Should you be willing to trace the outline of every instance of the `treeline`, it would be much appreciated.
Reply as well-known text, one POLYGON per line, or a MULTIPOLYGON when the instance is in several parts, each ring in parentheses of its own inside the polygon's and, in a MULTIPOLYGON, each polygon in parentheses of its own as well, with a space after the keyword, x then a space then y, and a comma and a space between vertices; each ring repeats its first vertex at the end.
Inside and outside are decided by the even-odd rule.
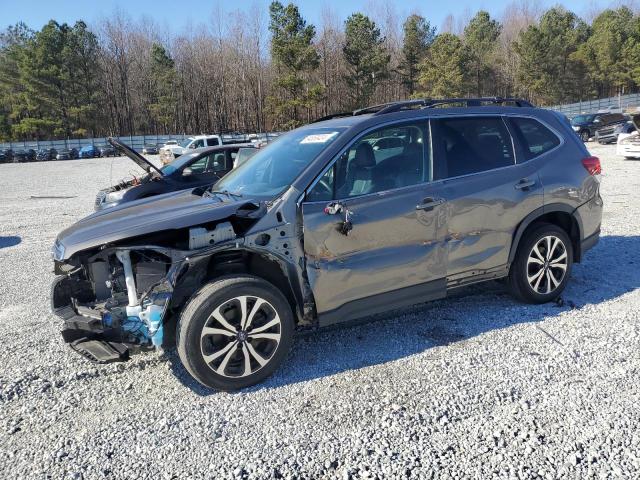
POLYGON ((211 23, 195 27, 178 36, 147 19, 135 22, 120 11, 89 26, 81 20, 72 25, 52 21, 36 32, 21 23, 0 32, 0 140, 143 134, 279 130, 290 128, 324 115, 404 98, 458 96, 521 96, 543 106, 638 91, 640 84, 640 17, 627 6, 593 13, 588 21, 561 7, 539 11, 534 0, 519 0, 507 6, 498 19, 483 11, 457 19, 449 16, 439 30, 417 13, 401 19, 390 4, 374 3, 369 15, 356 12, 343 21, 326 9, 318 26, 305 21, 296 5, 273 1, 267 11, 233 12, 213 11, 211 23))

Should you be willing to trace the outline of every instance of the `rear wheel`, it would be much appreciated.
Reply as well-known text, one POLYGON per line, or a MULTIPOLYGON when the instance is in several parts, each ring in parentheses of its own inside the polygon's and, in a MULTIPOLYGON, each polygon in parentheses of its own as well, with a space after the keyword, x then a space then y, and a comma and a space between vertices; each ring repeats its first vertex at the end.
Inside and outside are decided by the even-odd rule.
POLYGON ((571 242, 566 232, 558 226, 544 223, 534 227, 529 231, 519 245, 515 260, 510 270, 509 281, 512 293, 519 299, 528 303, 543 303, 551 301, 558 297, 565 288, 569 278, 572 266, 573 252, 571 242))
POLYGON ((185 367, 193 377, 205 386, 227 391, 239 389, 261 382, 275 371, 285 358, 292 342, 294 327, 293 317, 289 303, 277 288, 260 278, 249 276, 237 276, 219 279, 203 287, 186 306, 179 321, 177 336, 178 354, 185 367))
POLYGON ((583 130, 580 134, 580 138, 581 138, 583 142, 588 142, 590 138, 590 135, 588 131, 587 130, 583 130))

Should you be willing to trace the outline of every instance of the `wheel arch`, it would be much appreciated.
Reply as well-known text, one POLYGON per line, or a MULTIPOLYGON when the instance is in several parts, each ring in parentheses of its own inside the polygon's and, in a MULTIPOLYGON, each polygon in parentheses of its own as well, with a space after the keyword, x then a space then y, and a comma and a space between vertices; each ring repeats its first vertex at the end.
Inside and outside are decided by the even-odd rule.
POLYGON ((569 205, 557 203, 544 206, 535 210, 525 217, 516 229, 513 238, 509 256, 510 265, 514 260, 521 240, 525 237, 525 233, 536 225, 542 223, 549 223, 557 226, 565 230, 571 241, 573 249, 573 262, 580 263, 582 254, 581 246, 583 235, 583 228, 581 219, 577 210, 569 205))
POLYGON ((246 274, 260 278, 268 282, 282 292, 290 306, 294 318, 298 324, 302 318, 302 296, 299 290, 291 280, 293 273, 289 271, 290 267, 288 263, 264 252, 242 248, 240 249, 229 249, 216 252, 210 255, 191 259, 189 270, 177 281, 176 288, 184 291, 174 308, 181 309, 191 296, 202 286, 216 279, 224 276, 246 274))

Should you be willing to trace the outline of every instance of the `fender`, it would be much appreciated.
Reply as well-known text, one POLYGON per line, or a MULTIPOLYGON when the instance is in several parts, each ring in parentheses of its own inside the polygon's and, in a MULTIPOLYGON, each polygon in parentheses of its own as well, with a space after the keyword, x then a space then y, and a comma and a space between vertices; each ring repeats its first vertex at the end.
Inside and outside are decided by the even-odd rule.
POLYGON ((533 211, 524 218, 517 228, 514 235, 509 256, 509 264, 513 263, 521 238, 527 228, 536 220, 546 214, 557 212, 567 213, 575 219, 578 229, 579 239, 573 244, 575 261, 579 262, 581 258, 581 243, 583 239, 583 226, 581 217, 577 209, 569 205, 561 203, 554 203, 540 207, 533 211))

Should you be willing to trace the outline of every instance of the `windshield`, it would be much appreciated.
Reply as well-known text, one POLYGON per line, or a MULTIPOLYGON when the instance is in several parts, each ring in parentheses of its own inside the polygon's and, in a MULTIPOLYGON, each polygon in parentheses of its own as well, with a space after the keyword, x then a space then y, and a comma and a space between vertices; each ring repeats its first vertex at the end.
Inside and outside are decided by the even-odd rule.
POLYGON ((185 148, 189 147, 187 146, 194 140, 191 138, 185 138, 187 139, 183 139, 179 144, 181 147, 185 148))
POLYGON ((573 125, 592 122, 595 116, 596 115, 579 115, 575 117, 571 120, 572 125, 573 125))
POLYGON ((163 167, 162 166, 161 170, 164 175, 168 175, 172 174, 177 171, 182 169, 190 164, 192 160, 199 156, 202 156, 202 152, 194 152, 190 153, 187 153, 180 156, 163 167))
POLYGON ((288 187, 302 170, 337 138, 344 128, 305 128, 292 131, 282 136, 256 153, 214 185, 213 190, 228 191, 245 195, 272 198, 288 187))

